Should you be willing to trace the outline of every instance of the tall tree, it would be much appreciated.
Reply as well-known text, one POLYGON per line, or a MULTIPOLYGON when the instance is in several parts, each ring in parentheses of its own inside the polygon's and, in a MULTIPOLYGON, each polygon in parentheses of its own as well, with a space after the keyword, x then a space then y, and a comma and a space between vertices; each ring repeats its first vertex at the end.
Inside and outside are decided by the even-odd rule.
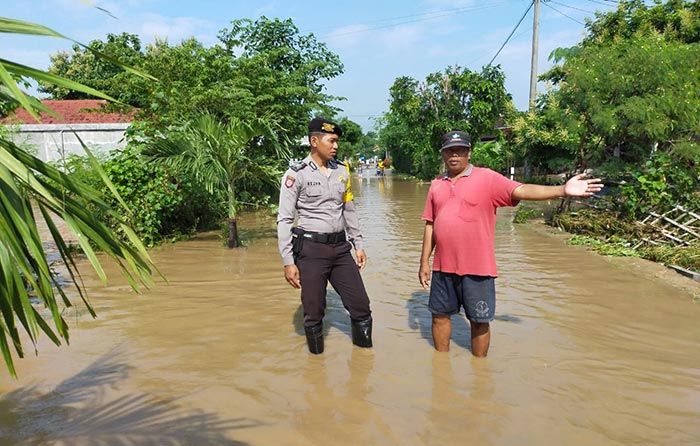
POLYGON ((442 134, 453 129, 460 129, 471 134, 475 140, 484 134, 494 134, 496 124, 508 110, 511 99, 504 86, 505 77, 500 67, 485 67, 480 73, 457 67, 452 67, 441 72, 431 73, 423 83, 409 77, 398 77, 390 89, 391 100, 390 111, 384 118, 384 126, 379 134, 382 141, 392 152, 394 165, 399 169, 428 179, 436 174, 440 166, 439 152, 435 149, 442 134))

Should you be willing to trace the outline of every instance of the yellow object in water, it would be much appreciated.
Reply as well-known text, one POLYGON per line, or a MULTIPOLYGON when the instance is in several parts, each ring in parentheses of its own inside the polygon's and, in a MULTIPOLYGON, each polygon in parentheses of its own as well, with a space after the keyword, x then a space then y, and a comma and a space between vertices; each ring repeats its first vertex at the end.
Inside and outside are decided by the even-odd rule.
POLYGON ((353 200, 354 196, 351 189, 351 184, 350 163, 348 162, 345 163, 347 170, 347 178, 345 182, 345 191, 343 195, 343 203, 346 203, 353 200))

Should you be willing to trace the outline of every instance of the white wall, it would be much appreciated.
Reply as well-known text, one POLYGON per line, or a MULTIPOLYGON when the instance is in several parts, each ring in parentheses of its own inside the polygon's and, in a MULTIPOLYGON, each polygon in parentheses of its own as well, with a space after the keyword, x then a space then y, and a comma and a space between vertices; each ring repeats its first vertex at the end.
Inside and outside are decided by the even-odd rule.
POLYGON ((106 153, 116 148, 125 147, 124 133, 131 123, 111 123, 109 124, 45 124, 17 125, 9 126, 12 131, 11 137, 16 144, 24 147, 32 146, 37 157, 45 161, 56 161, 61 159, 63 155, 77 154, 82 155, 84 151, 76 135, 77 134, 85 145, 92 151, 96 153, 106 153))

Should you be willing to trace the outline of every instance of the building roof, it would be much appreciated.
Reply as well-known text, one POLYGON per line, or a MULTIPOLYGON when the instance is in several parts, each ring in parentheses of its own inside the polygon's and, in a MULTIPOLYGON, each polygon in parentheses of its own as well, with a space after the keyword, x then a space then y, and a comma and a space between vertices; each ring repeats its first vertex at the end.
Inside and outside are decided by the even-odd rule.
POLYGON ((40 121, 35 120, 27 111, 21 108, 11 115, 1 120, 0 122, 4 124, 90 124, 113 123, 131 123, 134 119, 134 112, 126 113, 107 113, 99 110, 108 102, 104 100, 84 99, 86 100, 41 100, 42 103, 56 112, 60 116, 56 117, 43 113, 40 114, 40 121))

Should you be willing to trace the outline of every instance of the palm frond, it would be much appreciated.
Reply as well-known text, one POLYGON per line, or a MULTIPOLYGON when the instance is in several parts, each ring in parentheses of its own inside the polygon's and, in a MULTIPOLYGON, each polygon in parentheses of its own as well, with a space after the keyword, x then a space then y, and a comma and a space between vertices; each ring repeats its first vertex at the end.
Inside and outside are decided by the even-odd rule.
MULTIPOLYGON (((57 344, 69 340, 68 326, 62 316, 62 308, 72 306, 71 301, 58 284, 46 256, 33 211, 34 206, 44 219, 54 243, 82 300, 93 317, 95 313, 87 298, 72 252, 58 228, 56 220, 60 218, 76 238, 88 260, 104 282, 106 275, 95 253, 98 250, 115 259, 134 289, 150 283, 152 273, 156 270, 143 245, 119 212, 109 206, 98 192, 84 184, 75 181, 63 173, 29 154, 7 139, 0 139, 0 352, 11 375, 17 376, 12 352, 20 358, 24 356, 20 332, 20 326, 35 346, 41 332, 57 344), (87 207, 93 207, 117 223, 123 236, 112 230, 88 211, 87 207), (32 302, 33 297, 41 303, 46 314, 40 313, 32 302)), ((18 79, 27 78, 42 81, 109 100, 114 99, 97 90, 67 79, 5 59, 0 59, 0 101, 13 106, 22 106, 37 120, 40 113, 56 114, 35 98, 23 92, 19 87, 18 79)), ((0 32, 67 39, 132 73, 156 81, 153 77, 102 54, 47 27, 29 22, 0 17, 0 32)), ((116 198, 126 213, 130 211, 85 145, 81 141, 94 168, 116 198)))

